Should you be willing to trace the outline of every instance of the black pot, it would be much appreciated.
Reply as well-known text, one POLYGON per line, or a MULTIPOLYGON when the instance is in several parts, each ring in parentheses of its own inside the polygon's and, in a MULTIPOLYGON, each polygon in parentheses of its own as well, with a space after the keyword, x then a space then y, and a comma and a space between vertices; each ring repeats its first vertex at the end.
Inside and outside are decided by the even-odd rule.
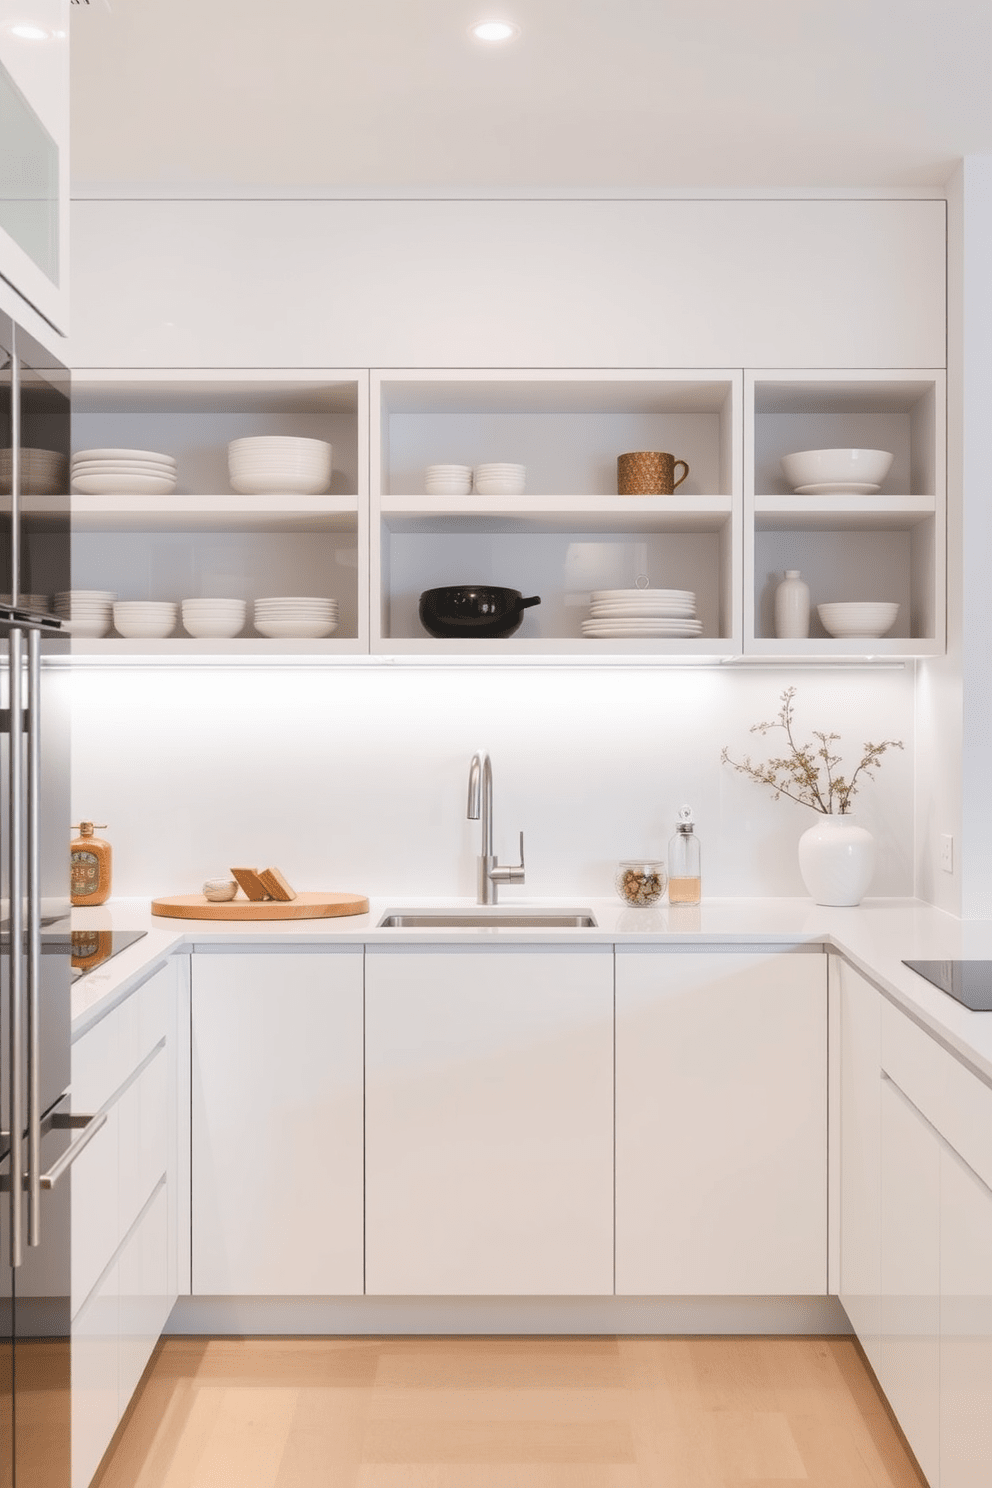
POLYGON ((503 638, 513 635, 522 623, 524 609, 540 604, 540 597, 523 598, 520 590, 478 584, 437 588, 424 591, 420 596, 419 613, 422 624, 430 635, 441 638, 503 638))

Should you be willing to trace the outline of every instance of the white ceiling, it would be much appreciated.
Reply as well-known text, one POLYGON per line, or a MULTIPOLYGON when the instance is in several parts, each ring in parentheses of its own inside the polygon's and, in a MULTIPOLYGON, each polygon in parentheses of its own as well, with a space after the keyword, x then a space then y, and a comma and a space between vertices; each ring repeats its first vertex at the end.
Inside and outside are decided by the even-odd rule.
POLYGON ((929 187, 945 182, 962 154, 992 153, 992 2, 986 0, 398 0, 92 0, 72 7, 73 177, 78 191, 463 191, 805 187, 929 187), (519 23, 520 39, 502 48, 485 47, 467 34, 470 22, 495 16, 519 23))

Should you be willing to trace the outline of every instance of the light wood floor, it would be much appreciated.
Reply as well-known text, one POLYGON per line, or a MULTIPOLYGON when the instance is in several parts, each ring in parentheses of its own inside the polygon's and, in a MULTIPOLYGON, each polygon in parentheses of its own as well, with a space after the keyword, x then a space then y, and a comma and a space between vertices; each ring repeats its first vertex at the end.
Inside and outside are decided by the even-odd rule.
POLYGON ((97 1482, 100 1488, 791 1488, 921 1488, 922 1484, 852 1341, 782 1338, 551 1339, 165 1339, 97 1482))

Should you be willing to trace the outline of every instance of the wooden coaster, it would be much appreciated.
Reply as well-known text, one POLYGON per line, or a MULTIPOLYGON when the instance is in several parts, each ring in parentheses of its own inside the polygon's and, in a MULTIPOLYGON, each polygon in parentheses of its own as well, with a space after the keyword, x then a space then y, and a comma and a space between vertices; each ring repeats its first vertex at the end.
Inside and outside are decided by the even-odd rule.
POLYGON ((210 902, 202 894, 184 895, 156 899, 151 902, 151 913, 156 916, 189 919, 245 921, 305 919, 359 915, 369 912, 368 897, 350 893, 312 892, 298 894, 294 899, 287 901, 273 900, 255 901, 239 898, 224 902, 210 902))

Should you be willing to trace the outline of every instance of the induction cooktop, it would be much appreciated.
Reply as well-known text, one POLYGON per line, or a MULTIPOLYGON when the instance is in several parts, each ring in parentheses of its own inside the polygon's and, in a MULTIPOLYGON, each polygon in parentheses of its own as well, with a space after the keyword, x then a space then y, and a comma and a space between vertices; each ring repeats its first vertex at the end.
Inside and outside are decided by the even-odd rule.
POLYGON ((973 1011, 992 1012, 992 960, 958 960, 916 961, 906 960, 902 963, 921 975, 935 986, 973 1011))

